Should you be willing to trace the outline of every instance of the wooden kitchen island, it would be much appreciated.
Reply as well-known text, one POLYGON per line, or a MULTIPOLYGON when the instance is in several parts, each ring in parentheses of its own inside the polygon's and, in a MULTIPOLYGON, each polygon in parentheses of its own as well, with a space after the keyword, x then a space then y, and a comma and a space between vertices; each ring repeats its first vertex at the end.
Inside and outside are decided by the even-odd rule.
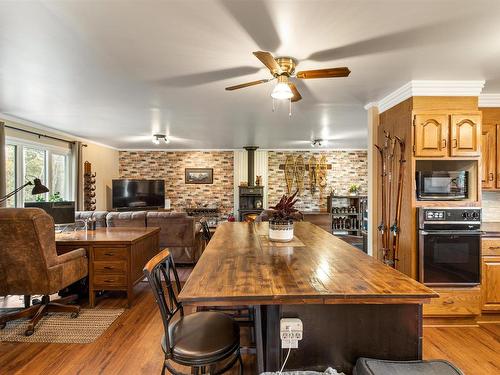
POLYGON ((430 289, 401 273, 383 264, 311 223, 301 222, 295 224, 295 237, 291 244, 270 243, 267 238, 268 223, 224 223, 219 226, 179 295, 179 299, 185 304, 208 306, 254 305, 256 309, 256 334, 258 371, 278 371, 287 351, 280 349, 279 320, 283 317, 297 317, 303 321, 303 337, 297 350, 293 348, 286 369, 324 369, 330 366, 349 375, 357 358, 362 356, 386 359, 405 360, 420 359, 422 355, 422 304, 439 295, 430 289))

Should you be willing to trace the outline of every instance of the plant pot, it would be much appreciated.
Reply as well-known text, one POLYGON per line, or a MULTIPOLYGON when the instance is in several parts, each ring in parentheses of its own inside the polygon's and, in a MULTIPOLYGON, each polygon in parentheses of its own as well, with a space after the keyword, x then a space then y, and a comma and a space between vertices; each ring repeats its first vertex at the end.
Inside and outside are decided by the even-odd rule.
POLYGON ((293 220, 291 219, 285 220, 281 220, 269 219, 269 240, 277 242, 289 242, 293 239, 294 235, 293 220))

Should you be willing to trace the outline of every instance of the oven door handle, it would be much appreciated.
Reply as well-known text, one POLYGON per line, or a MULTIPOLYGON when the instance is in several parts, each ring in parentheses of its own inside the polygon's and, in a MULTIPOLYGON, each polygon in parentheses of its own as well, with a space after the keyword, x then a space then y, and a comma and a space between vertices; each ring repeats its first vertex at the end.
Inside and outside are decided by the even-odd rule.
POLYGON ((481 231, 475 230, 470 231, 466 230, 455 230, 457 231, 452 230, 448 230, 448 231, 444 230, 440 230, 430 231, 421 230, 418 232, 422 235, 464 235, 481 236, 481 231))

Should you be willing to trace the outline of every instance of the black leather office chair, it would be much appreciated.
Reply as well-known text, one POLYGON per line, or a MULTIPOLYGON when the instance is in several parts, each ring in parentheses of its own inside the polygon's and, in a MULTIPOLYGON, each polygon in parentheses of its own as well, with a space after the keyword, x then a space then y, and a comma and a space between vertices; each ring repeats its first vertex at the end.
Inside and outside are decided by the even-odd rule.
POLYGON ((165 355, 162 375, 165 374, 166 369, 174 375, 181 375, 182 373, 173 368, 169 361, 185 366, 190 366, 195 374, 204 373, 208 367, 211 375, 221 374, 230 369, 239 361, 240 375, 243 374, 243 365, 240 353, 240 337, 238 324, 227 315, 219 312, 198 312, 188 315, 184 315, 182 303, 177 300, 176 295, 180 290, 180 281, 172 257, 166 248, 147 263, 143 271, 147 278, 152 289, 161 314, 164 328, 164 334, 161 345, 165 355), (178 320, 172 321, 174 316, 178 316, 178 320), (162 277, 166 283, 162 284, 162 277))

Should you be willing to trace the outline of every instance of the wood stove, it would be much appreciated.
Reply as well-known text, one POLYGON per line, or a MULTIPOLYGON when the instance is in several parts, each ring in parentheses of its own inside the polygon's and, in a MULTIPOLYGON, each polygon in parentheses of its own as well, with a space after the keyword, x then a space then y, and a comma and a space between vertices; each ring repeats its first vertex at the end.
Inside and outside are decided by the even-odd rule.
POLYGON ((264 186, 255 186, 254 166, 255 160, 255 150, 259 147, 253 146, 247 146, 249 147, 244 147, 248 154, 248 186, 239 186, 239 221, 245 221, 245 217, 250 214, 260 214, 263 210, 264 186))

